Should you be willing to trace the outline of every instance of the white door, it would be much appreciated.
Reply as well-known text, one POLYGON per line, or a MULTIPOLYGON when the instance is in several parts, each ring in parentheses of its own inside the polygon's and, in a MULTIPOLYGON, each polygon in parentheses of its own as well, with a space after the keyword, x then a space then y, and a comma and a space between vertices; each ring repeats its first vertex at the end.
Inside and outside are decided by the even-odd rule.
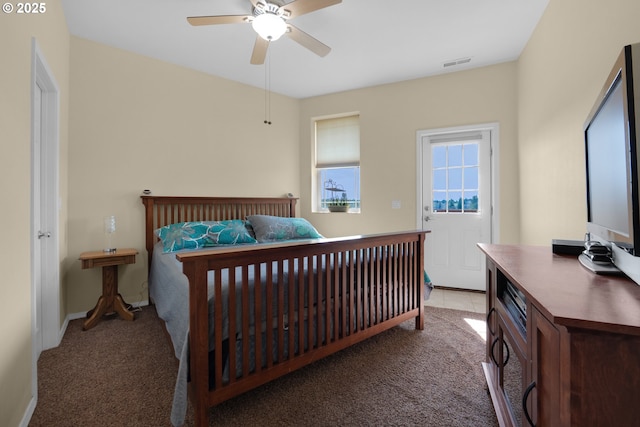
POLYGON ((32 158, 31 171, 32 185, 31 210, 32 258, 32 336, 34 363, 34 374, 36 369, 35 363, 41 351, 57 346, 60 341, 60 301, 58 217, 59 199, 58 179, 59 161, 59 92, 57 84, 34 38, 32 42, 33 65, 32 88, 32 135, 31 148, 32 158))
POLYGON ((422 152, 422 228, 431 231, 426 240, 425 267, 434 285, 439 286, 475 290, 486 290, 485 260, 477 246, 478 242, 491 242, 492 213, 491 178, 491 130, 469 130, 464 132, 431 134, 421 136, 422 152))
POLYGON ((32 243, 33 251, 33 275, 34 289, 33 302, 34 306, 33 319, 33 337, 34 353, 37 359, 43 348, 42 325, 42 278, 47 273, 43 271, 43 254, 47 241, 47 233, 43 232, 42 205, 42 113, 42 88, 36 83, 33 94, 32 155, 32 183, 33 187, 32 202, 33 221, 32 230, 34 230, 32 243))

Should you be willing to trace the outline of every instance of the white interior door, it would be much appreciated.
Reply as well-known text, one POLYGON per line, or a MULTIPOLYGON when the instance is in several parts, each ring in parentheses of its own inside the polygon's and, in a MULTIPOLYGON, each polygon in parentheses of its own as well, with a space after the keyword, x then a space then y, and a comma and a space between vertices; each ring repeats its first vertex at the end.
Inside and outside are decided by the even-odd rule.
POLYGON ((34 353, 37 359, 43 348, 42 323, 42 291, 43 265, 42 258, 46 234, 41 235, 43 229, 42 210, 42 101, 42 88, 36 83, 33 94, 32 155, 32 184, 33 188, 32 201, 33 222, 32 229, 34 232, 32 236, 33 276, 34 289, 33 302, 34 306, 33 315, 33 337, 34 353))
POLYGON ((41 351, 57 346, 60 341, 60 297, 58 220, 59 198, 58 172, 59 168, 59 88, 34 38, 32 46, 33 79, 32 84, 32 139, 31 143, 32 163, 31 171, 32 187, 32 219, 32 326, 34 363, 41 351))
POLYGON ((432 231, 426 238, 425 267, 434 285, 438 286, 476 290, 486 290, 485 260, 477 246, 478 242, 491 242, 492 231, 491 162, 491 130, 471 130, 462 132, 422 135, 422 228, 432 231))

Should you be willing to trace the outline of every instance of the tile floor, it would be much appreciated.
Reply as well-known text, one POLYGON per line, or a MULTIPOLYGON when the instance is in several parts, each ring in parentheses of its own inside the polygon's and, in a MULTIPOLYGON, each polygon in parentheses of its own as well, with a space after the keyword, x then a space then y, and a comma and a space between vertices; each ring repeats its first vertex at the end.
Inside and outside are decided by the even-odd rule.
POLYGON ((448 308, 473 312, 482 313, 486 313, 486 294, 479 292, 470 292, 459 290, 452 290, 441 288, 436 288, 431 291, 429 300, 425 301, 425 306, 430 306, 444 308, 448 308))

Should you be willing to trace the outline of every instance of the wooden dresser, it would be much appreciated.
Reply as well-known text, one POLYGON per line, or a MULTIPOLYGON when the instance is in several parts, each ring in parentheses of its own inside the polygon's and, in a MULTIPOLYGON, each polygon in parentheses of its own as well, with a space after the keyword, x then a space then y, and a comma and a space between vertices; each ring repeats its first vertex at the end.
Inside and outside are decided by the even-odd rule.
POLYGON ((640 421, 640 287, 623 276, 596 275, 581 266, 576 257, 555 255, 549 247, 479 244, 487 259, 487 359, 483 367, 500 426, 637 426, 640 421))

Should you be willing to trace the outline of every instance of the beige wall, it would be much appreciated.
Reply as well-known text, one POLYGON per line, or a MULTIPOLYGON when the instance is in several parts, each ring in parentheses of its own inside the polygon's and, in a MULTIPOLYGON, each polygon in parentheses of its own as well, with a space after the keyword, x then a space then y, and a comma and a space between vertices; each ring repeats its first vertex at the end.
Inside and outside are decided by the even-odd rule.
POLYGON ((412 229, 416 229, 416 132, 420 130, 498 122, 500 127, 499 158, 500 178, 500 241, 505 242, 517 242, 519 238, 517 147, 517 121, 516 64, 512 62, 466 71, 306 99, 301 102, 300 147, 302 215, 310 219, 327 236, 359 234, 412 229), (329 214, 311 213, 312 120, 316 117, 347 112, 359 112, 361 132, 361 194, 362 206, 360 214, 329 214), (402 209, 391 209, 392 200, 400 200, 402 209))
POLYGON ((35 37, 60 89, 60 154, 61 162, 60 193, 62 200, 62 208, 60 212, 60 251, 62 255, 66 254, 66 161, 68 129, 69 36, 60 2, 48 2, 46 14, 36 15, 0 14, 0 21, 0 125, 0 141, 2 145, 0 192, 4 207, 2 217, 4 243, 0 248, 0 269, 2 276, 0 283, 0 293, 4 302, 0 317, 0 425, 12 427, 18 425, 26 414, 28 405, 32 404, 31 309, 30 220, 31 208, 31 93, 32 37, 35 37))
POLYGON ((116 246, 136 248, 141 252, 136 264, 120 268, 120 292, 127 303, 146 299, 146 256, 144 252, 143 207, 139 197, 143 189, 151 189, 155 195, 280 196, 290 192, 299 195, 298 100, 276 95, 271 96, 271 126, 264 124, 264 92, 260 89, 236 83, 78 38, 71 37, 71 81, 69 176, 69 256, 66 261, 68 304, 68 313, 78 313, 92 308, 101 292, 101 273, 99 269, 82 270, 77 259, 82 251, 103 249, 104 239, 102 226, 103 216, 112 214, 116 216, 116 246))
POLYGON ((552 0, 518 63, 519 162, 521 193, 521 238, 523 243, 549 245, 552 238, 567 238, 580 239, 584 237, 586 216, 583 124, 617 56, 624 45, 640 42, 640 3, 636 0, 570 0, 556 1, 552 0))

